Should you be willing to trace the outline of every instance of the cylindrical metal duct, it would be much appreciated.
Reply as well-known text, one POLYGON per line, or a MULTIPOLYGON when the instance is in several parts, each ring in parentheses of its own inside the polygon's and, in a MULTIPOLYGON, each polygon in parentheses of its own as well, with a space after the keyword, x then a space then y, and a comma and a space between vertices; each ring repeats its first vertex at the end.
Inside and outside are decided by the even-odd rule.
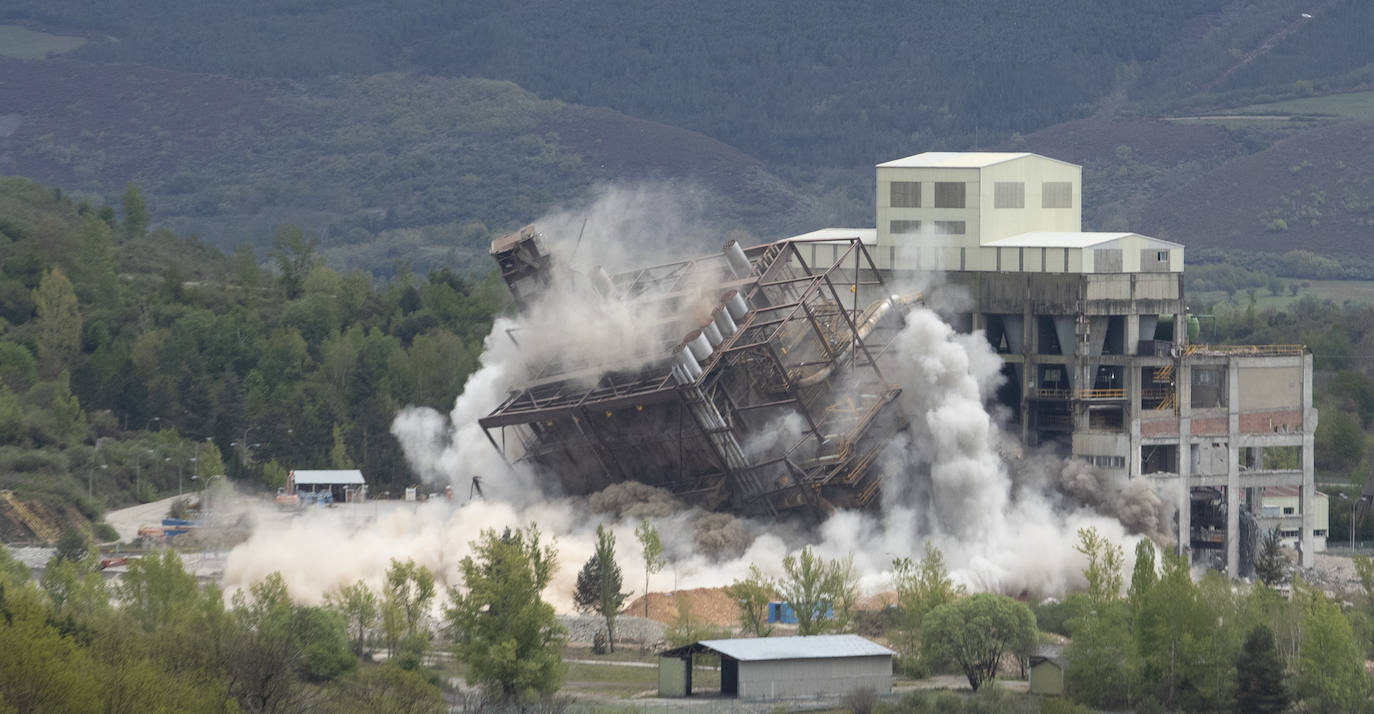
POLYGON ((598 293, 604 297, 608 297, 613 293, 614 285, 610 277, 604 268, 598 265, 593 270, 591 275, 594 286, 598 293))
POLYGON ((685 368, 680 364, 674 364, 671 369, 671 374, 675 382, 680 385, 685 385, 691 383, 692 380, 688 377, 685 368))
POLYGON ((727 263, 735 278, 743 278, 753 274, 753 267, 736 240, 730 240, 723 246, 723 252, 727 263))
POLYGON ((713 350, 707 338, 703 335, 702 330, 696 330, 687 336, 684 342, 693 355, 699 362, 703 362, 712 354, 713 350))
POLYGON ((684 345, 679 345, 675 350, 675 356, 689 381, 693 381, 703 373, 699 364, 688 348, 684 345))
POLYGON ((737 330, 737 326, 723 305, 715 308, 712 313, 712 317, 713 321, 723 337, 728 337, 734 334, 737 330))
POLYGON ((713 349, 721 343, 723 338, 720 331, 713 322, 707 322, 702 328, 702 332, 713 349))
POLYGON ((731 289, 722 296, 722 301, 730 315, 736 322, 742 320, 749 310, 748 304, 742 295, 737 290, 731 289))

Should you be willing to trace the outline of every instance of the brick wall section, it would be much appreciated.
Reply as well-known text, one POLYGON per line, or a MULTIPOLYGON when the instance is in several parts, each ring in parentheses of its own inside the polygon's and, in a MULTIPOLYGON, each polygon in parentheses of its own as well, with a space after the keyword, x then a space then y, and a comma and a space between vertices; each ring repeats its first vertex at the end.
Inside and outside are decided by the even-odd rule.
POLYGON ((1141 426, 1141 437, 1176 436, 1178 433, 1178 423, 1177 418, 1172 416, 1168 418, 1147 421, 1142 419, 1141 426))
POLYGON ((1239 418, 1239 431, 1246 433, 1277 433, 1302 432, 1302 410, 1294 410, 1286 410, 1246 413, 1242 413, 1239 418))
POLYGON ((1195 435, 1223 435, 1228 433, 1228 418, 1224 416, 1219 417, 1203 418, 1194 418, 1191 422, 1191 433, 1195 435))

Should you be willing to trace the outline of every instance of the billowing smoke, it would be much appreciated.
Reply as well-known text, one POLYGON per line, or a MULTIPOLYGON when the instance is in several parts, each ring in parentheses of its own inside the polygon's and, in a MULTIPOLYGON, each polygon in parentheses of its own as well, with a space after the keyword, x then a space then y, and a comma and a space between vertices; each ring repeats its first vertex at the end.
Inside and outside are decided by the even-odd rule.
MULTIPOLYGON (((957 579, 974 589, 1056 596, 1081 585, 1082 556, 1073 550, 1077 529, 1092 526, 1128 550, 1142 535, 1167 543, 1172 514, 1148 481, 1111 478, 1083 463, 1023 450, 1001 430, 986 406, 1000 383, 1002 363, 981 334, 959 334, 925 306, 909 309, 894 336, 884 376, 902 388, 901 405, 911 422, 908 430, 890 437, 878 463, 884 488, 881 515, 839 512, 813 531, 691 509, 660 489, 627 482, 581 499, 557 494, 557 478, 542 477, 524 464, 507 465, 476 423, 528 377, 530 366, 554 358, 569 363, 597 364, 609 348, 629 357, 662 353, 664 336, 661 316, 645 315, 577 285, 554 284, 553 292, 515 320, 496 320, 480 362, 449 415, 414 406, 399 413, 392 428, 414 470, 430 484, 451 484, 460 498, 468 495, 473 477, 479 477, 485 500, 394 505, 362 524, 329 512, 264 525, 228 558, 225 580, 230 587, 247 585, 275 570, 284 574, 294 596, 316 600, 329 588, 361 579, 378 585, 391 558, 412 558, 435 571, 442 585, 456 585, 457 565, 484 528, 520 527, 533 522, 558 543, 560 568, 547 597, 566 611, 577 571, 593 551, 595 525, 604 521, 617 536, 619 559, 631 587, 640 557, 633 529, 642 517, 652 520, 662 533, 670 567, 653 581, 655 590, 723 585, 744 574, 752 563, 778 575, 783 556, 811 543, 825 557, 853 556, 869 591, 890 589, 890 563, 895 557, 919 556, 926 541, 943 549, 957 579)), ((560 256, 577 250, 572 264, 585 268, 633 253, 636 263, 659 262, 668 236, 690 234, 695 203, 681 209, 681 191, 607 189, 588 211, 562 213, 536 222, 560 256)), ((805 421, 794 413, 778 418, 773 429, 744 445, 750 454, 773 452, 801 439, 805 421)))

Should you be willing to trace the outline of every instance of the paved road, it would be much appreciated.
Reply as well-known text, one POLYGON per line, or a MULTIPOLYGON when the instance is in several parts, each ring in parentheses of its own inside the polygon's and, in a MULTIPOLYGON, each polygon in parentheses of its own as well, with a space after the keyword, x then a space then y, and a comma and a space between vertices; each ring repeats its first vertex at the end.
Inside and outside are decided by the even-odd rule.
POLYGON ((172 496, 161 500, 108 512, 104 520, 118 531, 121 542, 132 542, 137 536, 138 528, 147 525, 160 525, 163 518, 167 515, 172 503, 180 497, 172 496))

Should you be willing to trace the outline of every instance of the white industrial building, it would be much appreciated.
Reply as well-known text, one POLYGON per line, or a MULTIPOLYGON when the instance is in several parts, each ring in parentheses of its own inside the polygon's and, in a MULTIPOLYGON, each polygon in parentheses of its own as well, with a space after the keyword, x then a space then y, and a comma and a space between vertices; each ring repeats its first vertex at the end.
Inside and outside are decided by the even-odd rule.
POLYGON ((745 699, 774 699, 839 696, 864 689, 882 696, 891 692, 893 652, 855 634, 735 639, 705 640, 663 652, 659 657, 659 696, 692 696, 691 663, 695 654, 719 655, 721 679, 720 694, 745 699))
POLYGON ((876 228, 829 228, 789 239, 809 265, 830 265, 856 238, 888 282, 926 285, 931 304, 950 306, 942 316, 962 332, 982 330, 1003 360, 1006 385, 997 395, 1027 446, 1051 445, 1102 468, 1156 480, 1177 505, 1179 547, 1236 577, 1248 572, 1259 527, 1259 490, 1284 487, 1295 494, 1284 528, 1301 540, 1303 566, 1311 566, 1320 509, 1314 489, 1313 446, 1318 414, 1312 403, 1312 355, 1301 345, 1234 346, 1202 344, 1184 296, 1184 246, 1131 232, 1082 232, 1082 167, 1030 153, 928 152, 876 165, 876 228))
MULTIPOLYGON (((1302 515, 1300 490, 1293 487, 1271 487, 1263 490, 1259 524, 1262 531, 1278 527, 1283 545, 1290 548, 1298 548, 1301 540, 1302 515)), ((1329 500, 1328 495, 1319 491, 1315 493, 1315 508, 1311 534, 1313 546, 1318 553, 1326 550, 1329 525, 1329 500)))

